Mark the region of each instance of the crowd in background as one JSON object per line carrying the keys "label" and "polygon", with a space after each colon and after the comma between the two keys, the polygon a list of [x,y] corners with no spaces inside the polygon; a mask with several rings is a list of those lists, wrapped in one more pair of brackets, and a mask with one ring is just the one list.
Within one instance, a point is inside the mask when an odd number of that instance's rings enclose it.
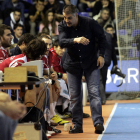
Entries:
{"label": "crowd in background", "polygon": [[25,33],[30,33],[34,35],[36,35],[41,32],[45,32],[54,37],[59,35],[58,28],[58,26],[59,22],[63,20],[63,17],[62,10],[65,4],[74,4],[79,10],[79,14],[84,12],[88,13],[87,17],[88,16],[95,19],[101,26],[105,29],[108,24],[110,24],[114,34],[115,30],[114,31],[115,26],[114,22],[115,16],[114,7],[114,1],[112,0],[4,0],[6,1],[1,1],[0,6],[0,23],[4,23],[12,28],[12,34],[14,38],[13,37],[12,44],[13,44],[17,43],[21,35]]}

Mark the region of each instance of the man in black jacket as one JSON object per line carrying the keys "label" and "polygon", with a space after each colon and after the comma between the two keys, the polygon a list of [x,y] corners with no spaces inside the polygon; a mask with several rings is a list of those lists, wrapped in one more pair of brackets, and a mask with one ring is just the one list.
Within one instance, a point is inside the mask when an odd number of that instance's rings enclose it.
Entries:
{"label": "man in black jacket", "polygon": [[101,98],[101,99],[103,106],[106,102],[106,98],[105,91],[106,83],[107,75],[108,67],[110,66],[111,62],[112,59],[113,61],[113,65],[116,66],[117,66],[117,59],[114,46],[113,47],[112,41],[112,37],[109,33],[105,32],[105,35],[107,40],[107,44],[108,44],[105,51],[105,63],[103,67],[101,68],[100,73],[100,83],[99,90]]}
{"label": "man in black jacket", "polygon": [[[100,73],[99,69],[103,67],[104,63],[104,56],[106,44],[106,40],[103,29],[100,27],[96,21],[90,18],[78,16],[78,9],[73,5],[67,5],[63,8],[63,12],[64,20],[59,24],[58,28],[59,30],[59,34],[60,46],[63,48],[67,48],[66,59],[64,63],[64,68],[67,72],[68,85],[70,96],[71,105],[73,118],[72,120],[74,124],[74,128],[68,132],[71,133],[83,133],[82,125],[83,125],[82,117],[83,111],[82,101],[81,86],[81,81],[83,73],[84,73],[87,83],[90,101],[90,103],[92,118],[95,128],[95,133],[101,133],[104,129],[103,125],[104,121],[102,115],[102,111],[101,100],[99,95],[99,91]],[[97,38],[99,41],[99,47],[100,53],[98,58],[97,54],[98,50],[95,45],[96,41]]]}

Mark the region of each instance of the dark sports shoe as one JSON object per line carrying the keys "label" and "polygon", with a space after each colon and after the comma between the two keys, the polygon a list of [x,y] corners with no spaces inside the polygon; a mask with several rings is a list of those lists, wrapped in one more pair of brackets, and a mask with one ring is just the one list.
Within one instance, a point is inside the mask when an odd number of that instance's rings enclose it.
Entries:
{"label": "dark sports shoe", "polygon": [[87,118],[91,116],[90,115],[85,113],[83,113],[83,118]]}
{"label": "dark sports shoe", "polygon": [[77,133],[83,133],[83,131],[82,127],[73,126],[75,127],[69,131],[70,134]]}
{"label": "dark sports shoe", "polygon": [[61,133],[61,130],[57,129],[54,128],[49,125],[47,121],[45,121],[45,126],[47,131],[54,131],[56,133]]}
{"label": "dark sports shoe", "polygon": [[104,130],[104,126],[102,124],[98,123],[95,125],[95,133],[98,134],[102,134],[102,133]]}
{"label": "dark sports shoe", "polygon": [[[83,113],[83,118],[87,118],[91,116],[90,115],[86,113]],[[67,112],[66,115],[70,116],[68,117],[71,118],[72,118],[72,113],[71,112]]]}

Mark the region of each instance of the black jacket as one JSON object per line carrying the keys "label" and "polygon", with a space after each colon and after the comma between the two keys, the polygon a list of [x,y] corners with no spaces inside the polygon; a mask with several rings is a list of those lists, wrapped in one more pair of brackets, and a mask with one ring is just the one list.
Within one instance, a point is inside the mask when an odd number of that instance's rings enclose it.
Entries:
{"label": "black jacket", "polygon": [[111,62],[112,59],[113,61],[113,65],[117,65],[117,60],[116,56],[115,49],[112,42],[112,37],[109,33],[105,32],[106,40],[107,40],[107,44],[108,44],[105,51],[105,64],[106,66],[110,66]]}
{"label": "black jacket", "polygon": [[[98,50],[99,48],[101,56],[102,55],[104,55],[106,46],[107,44],[103,29],[101,27],[95,20],[90,18],[79,16],[79,20],[78,24],[76,28],[72,27],[67,27],[67,26],[64,20],[60,23],[58,27],[59,31],[59,42],[61,47],[63,48],[67,48],[66,58],[64,64],[64,68],[69,72],[78,72],[78,69],[87,69],[91,71],[97,68],[97,56]],[[88,45],[84,45],[76,43],[73,42],[74,38],[78,37],[82,37],[83,36],[90,40],[90,42]],[[97,50],[97,48],[95,44],[97,39],[98,41],[99,39],[99,46]]]}
{"label": "black jacket", "polygon": [[10,56],[13,56],[18,55],[22,53],[19,47],[18,48],[18,44],[15,48],[10,49]]}

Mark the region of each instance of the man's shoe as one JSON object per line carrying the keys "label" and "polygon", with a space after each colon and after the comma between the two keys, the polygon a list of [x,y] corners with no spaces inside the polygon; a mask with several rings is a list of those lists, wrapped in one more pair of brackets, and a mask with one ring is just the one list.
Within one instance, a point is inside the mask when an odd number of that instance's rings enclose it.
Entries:
{"label": "man's shoe", "polygon": [[106,104],[106,100],[101,101],[103,106],[104,105]]}
{"label": "man's shoe", "polygon": [[[87,118],[91,116],[90,115],[86,113],[83,113],[83,118]],[[67,112],[66,115],[70,116],[68,117],[71,118],[72,118],[72,113],[71,112]]]}
{"label": "man's shoe", "polygon": [[80,127],[74,126],[74,128],[69,131],[69,134],[78,133],[83,133],[83,129]]}
{"label": "man's shoe", "polygon": [[47,121],[45,121],[45,126],[47,131],[54,131],[56,133],[61,133],[61,130],[57,129],[54,128],[49,125]]}
{"label": "man's shoe", "polygon": [[95,133],[98,134],[102,134],[102,133],[104,130],[104,126],[101,124],[99,123],[95,125]]}
{"label": "man's shoe", "polygon": [[90,115],[86,113],[83,113],[83,118],[87,118],[91,116]]}

